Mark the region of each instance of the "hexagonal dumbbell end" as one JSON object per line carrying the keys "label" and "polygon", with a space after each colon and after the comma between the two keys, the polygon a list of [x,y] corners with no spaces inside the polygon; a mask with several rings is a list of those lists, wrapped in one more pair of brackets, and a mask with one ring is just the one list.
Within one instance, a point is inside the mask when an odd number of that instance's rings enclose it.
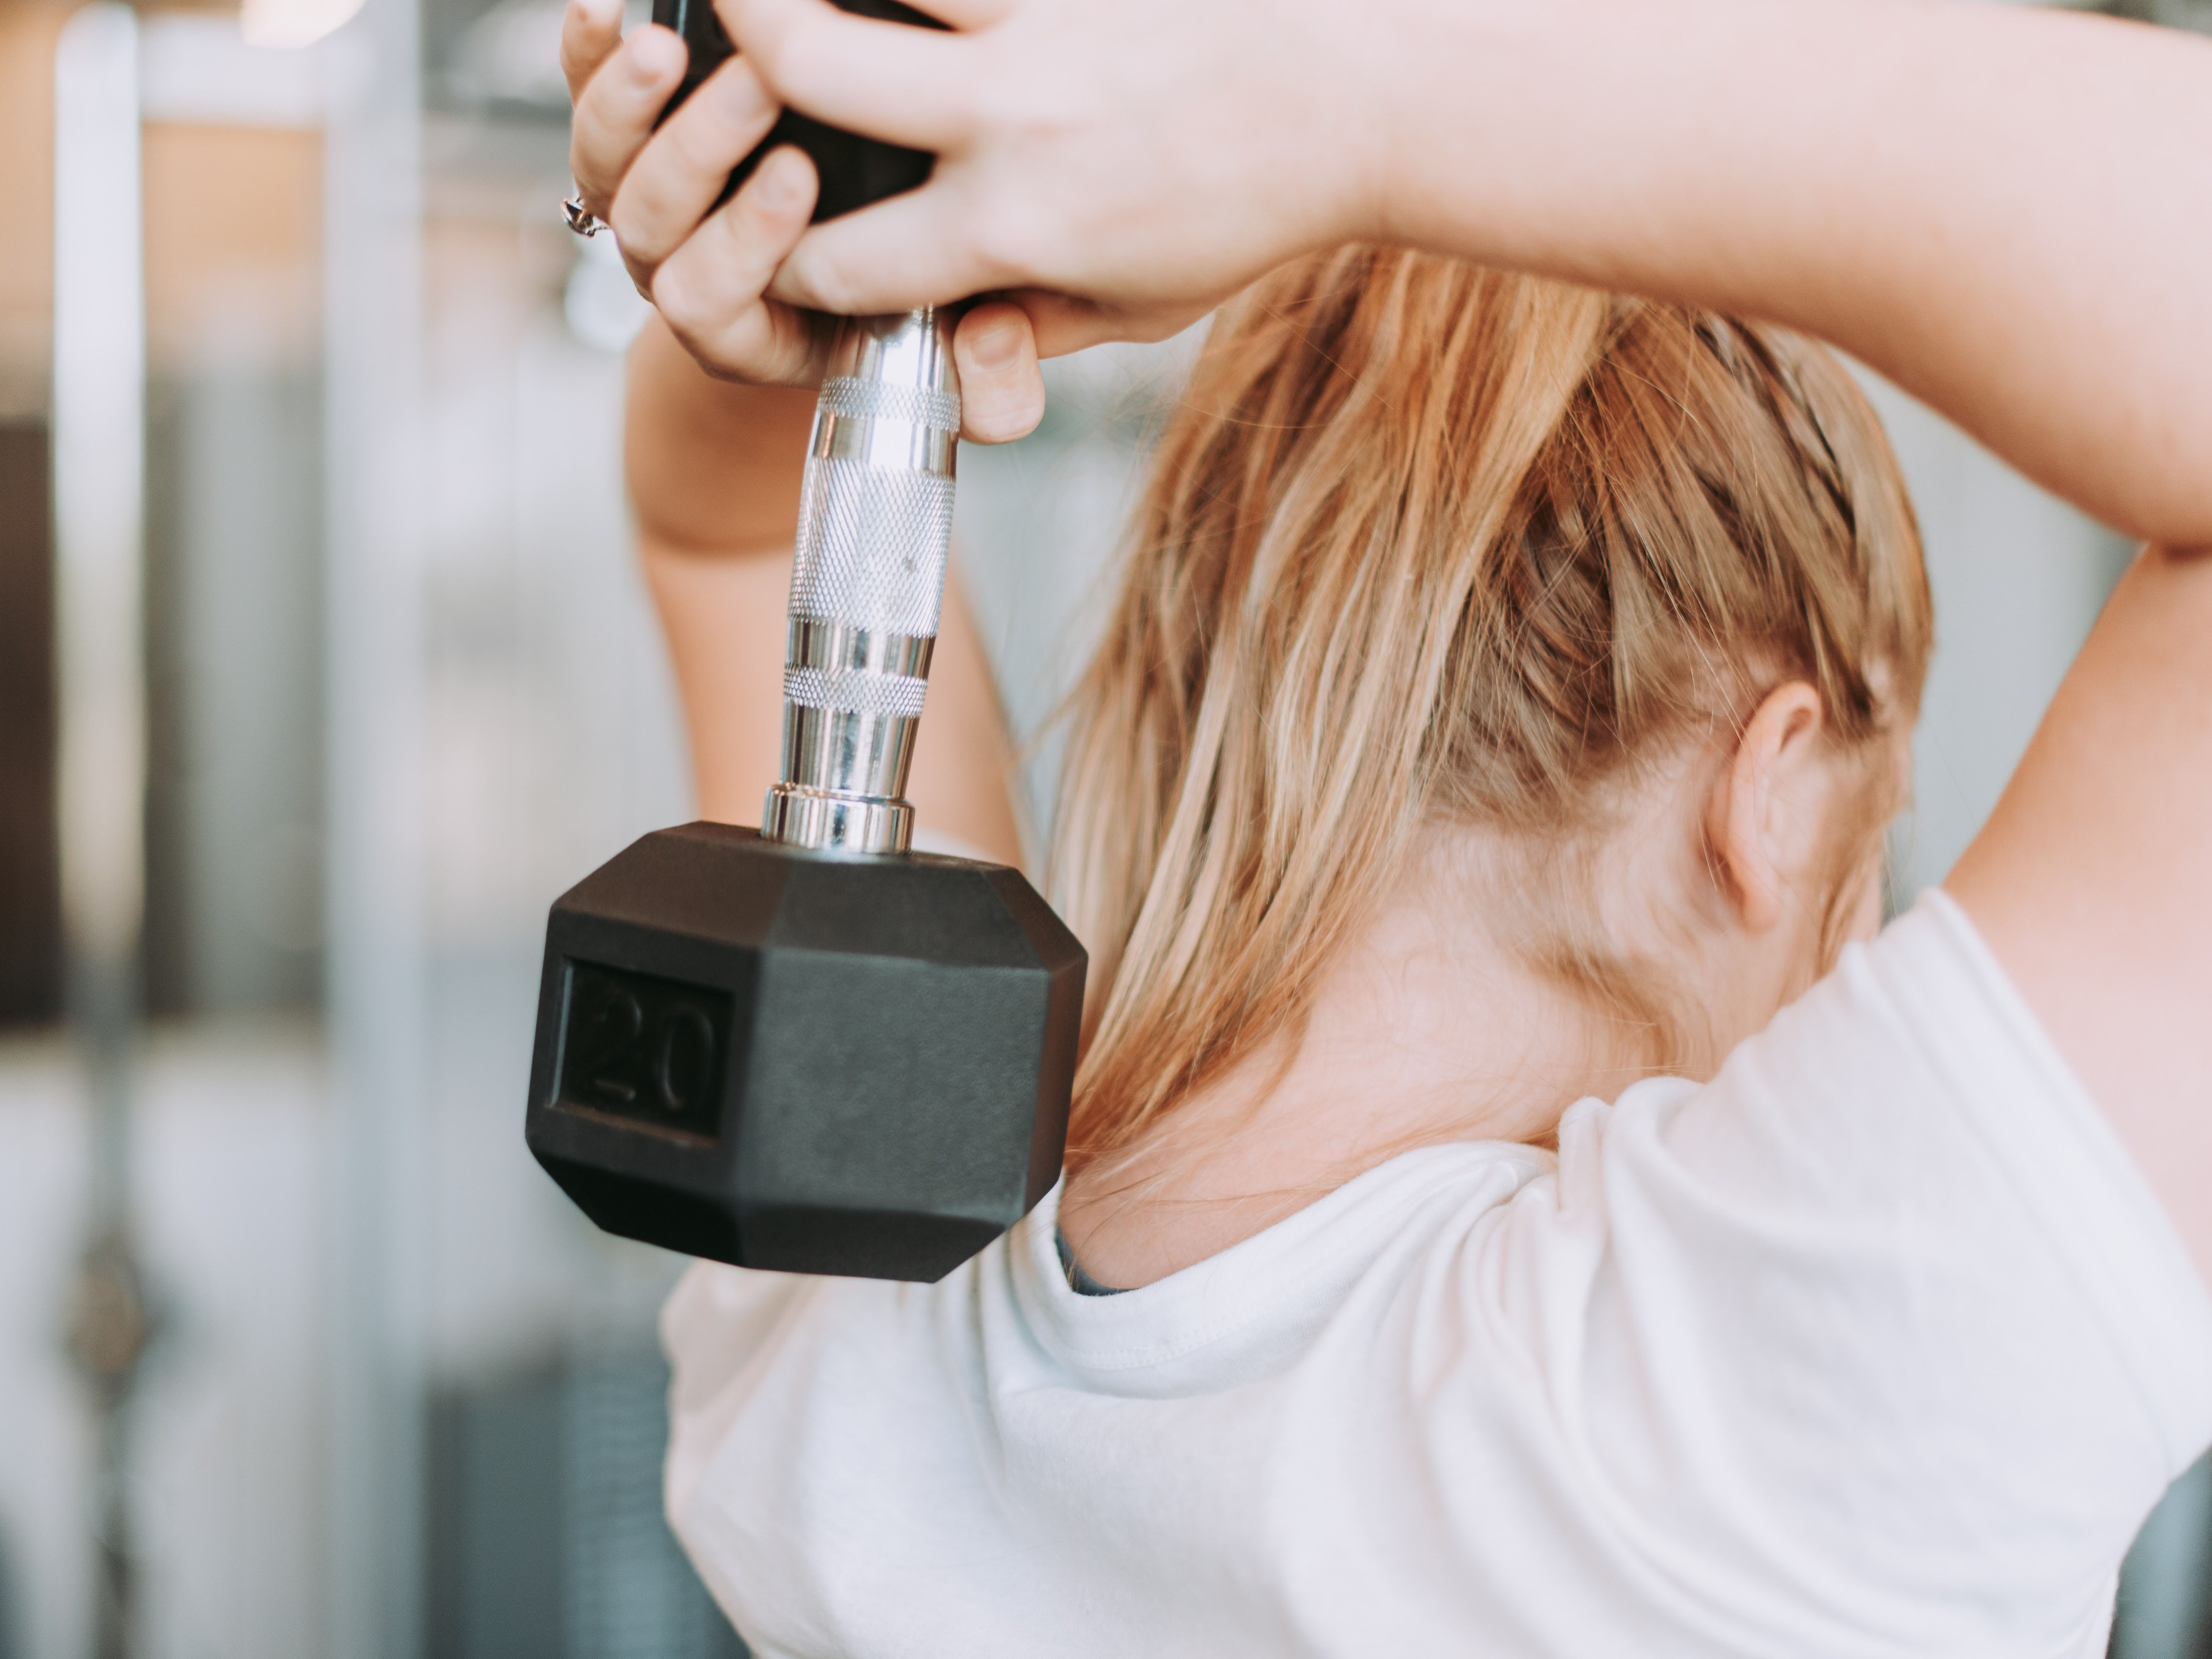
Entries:
{"label": "hexagonal dumbbell end", "polygon": [[646,836],[555,902],[549,926],[526,1136],[533,1154],[568,1195],[602,1229],[692,1255],[763,1269],[928,1281],[939,1279],[1004,1232],[1049,1189],[1061,1166],[1087,961],[1079,943],[1017,871],[930,854],[846,858],[781,846],[746,830],[702,822]]}

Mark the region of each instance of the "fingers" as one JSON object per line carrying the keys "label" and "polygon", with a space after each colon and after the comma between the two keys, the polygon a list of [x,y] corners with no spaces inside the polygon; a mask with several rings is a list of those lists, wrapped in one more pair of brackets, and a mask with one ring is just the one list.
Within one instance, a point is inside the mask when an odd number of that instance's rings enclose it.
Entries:
{"label": "fingers", "polygon": [[804,237],[777,274],[772,290],[775,296],[793,304],[840,314],[874,314],[951,301],[1010,286],[1011,275],[981,256],[958,223],[948,186],[933,184],[815,227]]}
{"label": "fingers", "polygon": [[728,204],[698,228],[659,267],[653,278],[651,298],[677,337],[710,372],[762,383],[805,383],[819,377],[817,333],[802,315],[763,297],[769,276],[805,230],[815,201],[817,180],[805,153],[786,145],[771,153]]}
{"label": "fingers", "polygon": [[619,0],[571,0],[563,15],[560,48],[561,62],[573,105],[577,102],[586,84],[621,44],[622,7]]}
{"label": "fingers", "polygon": [[996,444],[1018,439],[1035,428],[1044,411],[1045,394],[1030,321],[1020,307],[1001,301],[977,305],[961,319],[954,337],[954,359],[960,374],[963,437],[978,443]]}
{"label": "fingers", "polygon": [[714,0],[718,13],[739,51],[751,59],[777,100],[841,128],[938,153],[958,146],[969,128],[966,48],[960,37],[934,30],[851,16],[821,0]]}
{"label": "fingers", "polygon": [[571,170],[588,209],[604,219],[630,164],[652,136],[653,123],[682,78],[688,55],[680,36],[653,24],[633,31],[589,78],[576,101],[572,123]]}
{"label": "fingers", "polygon": [[649,283],[653,269],[684,241],[721,193],[732,167],[767,135],[779,112],[745,60],[733,58],[716,70],[646,143],[624,176],[607,217],[635,276]]}

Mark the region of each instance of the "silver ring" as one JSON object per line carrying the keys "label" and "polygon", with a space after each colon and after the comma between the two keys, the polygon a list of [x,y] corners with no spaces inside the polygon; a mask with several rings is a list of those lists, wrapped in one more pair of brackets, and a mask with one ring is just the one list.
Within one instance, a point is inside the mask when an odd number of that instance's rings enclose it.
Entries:
{"label": "silver ring", "polygon": [[593,237],[607,226],[586,209],[580,192],[562,203],[563,221],[569,230],[580,237],[588,238]]}

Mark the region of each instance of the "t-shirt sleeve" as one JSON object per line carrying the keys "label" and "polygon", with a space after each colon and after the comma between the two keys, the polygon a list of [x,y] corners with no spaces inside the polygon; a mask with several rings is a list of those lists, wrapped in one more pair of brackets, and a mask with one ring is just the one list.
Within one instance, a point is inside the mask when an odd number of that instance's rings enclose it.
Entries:
{"label": "t-shirt sleeve", "polygon": [[661,1343],[672,1364],[670,1436],[664,1467],[665,1501],[671,1521],[682,1515],[747,1395],[746,1383],[771,1354],[775,1332],[809,1301],[820,1281],[789,1274],[750,1272],[705,1261],[694,1261],[678,1282],[660,1315]]}
{"label": "t-shirt sleeve", "polygon": [[1534,1358],[1556,1434],[1613,1517],[1617,1545],[1686,1595],[1801,1630],[1808,1613],[1854,1633],[1850,1650],[2049,1653],[2106,1616],[2118,1558],[2166,1485],[2212,1440],[2212,1299],[2146,1183],[1960,909],[1934,893],[1742,1046],[1708,1085],[1659,1080],[1577,1109],[1562,1125],[1559,1182],[1523,1191],[1472,1254],[1485,1305]]}

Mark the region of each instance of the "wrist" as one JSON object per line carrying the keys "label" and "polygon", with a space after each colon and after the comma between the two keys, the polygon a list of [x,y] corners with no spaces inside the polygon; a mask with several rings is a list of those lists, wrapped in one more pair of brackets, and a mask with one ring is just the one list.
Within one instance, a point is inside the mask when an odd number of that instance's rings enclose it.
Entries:
{"label": "wrist", "polygon": [[1333,240],[1425,245],[1438,203],[1435,161],[1453,143],[1448,115],[1435,106],[1437,83],[1455,78],[1449,60],[1463,58],[1449,7],[1428,0],[1376,0],[1372,10],[1334,11],[1333,36],[1328,45],[1338,108],[1342,112],[1329,140],[1338,153],[1345,198],[1338,204],[1340,224]]}
{"label": "wrist", "polygon": [[1655,72],[1635,63],[1649,51],[1639,34],[1669,33],[1669,15],[1687,7],[1596,0],[1377,0],[1381,15],[1362,14],[1358,40],[1344,52],[1348,100],[1369,112],[1368,131],[1358,152],[1360,203],[1356,236],[1510,265],[1523,262],[1532,240],[1549,241],[1554,228],[1535,222],[1559,216],[1562,191],[1609,165],[1603,153]]}
{"label": "wrist", "polygon": [[[1403,107],[1419,55],[1418,40],[1434,8],[1427,0],[1369,0],[1353,8],[1329,0],[1300,0],[1262,12],[1263,26],[1275,37],[1273,52],[1253,65],[1260,76],[1274,82],[1277,64],[1302,64],[1308,71],[1288,76],[1292,90],[1285,103],[1299,141],[1285,146],[1267,143],[1273,134],[1255,134],[1275,155],[1291,159],[1279,182],[1292,251],[1315,250],[1352,241],[1387,240],[1401,206],[1405,181],[1397,160],[1404,131],[1418,123]],[[1283,96],[1279,82],[1269,101]]]}

